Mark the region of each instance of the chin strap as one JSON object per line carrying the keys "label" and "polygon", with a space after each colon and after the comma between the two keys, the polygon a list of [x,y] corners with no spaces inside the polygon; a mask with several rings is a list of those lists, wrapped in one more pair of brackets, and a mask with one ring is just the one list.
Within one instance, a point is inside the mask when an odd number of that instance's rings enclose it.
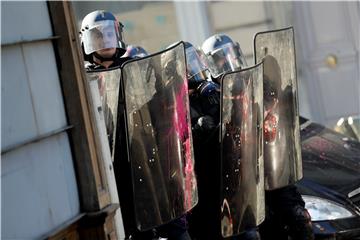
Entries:
{"label": "chin strap", "polygon": [[98,53],[94,52],[93,55],[99,60],[100,60],[101,63],[107,61],[115,61],[123,55],[126,51],[127,50],[117,48],[115,54],[113,56],[108,58],[100,56]]}

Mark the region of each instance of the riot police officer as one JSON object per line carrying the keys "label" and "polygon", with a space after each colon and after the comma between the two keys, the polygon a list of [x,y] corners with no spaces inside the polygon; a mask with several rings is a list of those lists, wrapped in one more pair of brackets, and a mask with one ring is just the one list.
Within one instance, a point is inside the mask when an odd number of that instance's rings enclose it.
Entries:
{"label": "riot police officer", "polygon": [[[185,42],[186,51],[187,69],[191,118],[195,157],[196,159],[195,170],[197,175],[198,185],[199,200],[198,204],[189,215],[189,230],[193,239],[221,239],[220,208],[221,203],[219,198],[220,180],[221,179],[220,172],[219,126],[220,118],[220,87],[218,83],[211,81],[207,62],[203,55],[189,43]],[[258,239],[258,233],[252,229],[247,229],[244,233],[238,236],[232,238],[245,240]]]}
{"label": "riot police officer", "polygon": [[[265,192],[266,210],[266,218],[264,223],[260,225],[260,230],[262,239],[270,239],[276,228],[276,239],[288,239],[288,235],[292,237],[292,239],[313,239],[314,237],[312,230],[310,216],[305,208],[304,209],[305,204],[300,194],[297,190],[296,186],[293,184],[282,188]],[[231,38],[224,34],[217,34],[206,39],[201,47],[208,59],[212,78],[219,79],[223,73],[240,69],[247,65],[243,57],[238,43],[234,43]]]}
{"label": "riot police officer", "polygon": [[[228,72],[239,70],[247,66],[246,60],[239,44],[240,43],[235,42],[228,36],[224,34],[216,34],[211,36],[204,41],[201,48],[208,63],[209,68],[210,72],[210,76],[214,82],[216,82],[220,84],[220,80],[223,75]],[[255,240],[260,239],[259,233],[256,228],[248,228],[245,232],[237,237],[233,237],[234,239]]]}
{"label": "riot police officer", "polygon": [[[186,223],[183,218],[177,219],[155,229],[143,232],[137,231],[133,209],[134,209],[134,200],[132,194],[131,175],[127,151],[126,143],[124,107],[123,102],[118,102],[118,115],[116,120],[110,117],[112,121],[106,123],[109,136],[112,135],[113,128],[107,127],[117,121],[117,131],[114,144],[109,143],[113,149],[113,163],[121,208],[126,237],[132,239],[146,240],[161,237],[177,240],[185,240],[190,239],[187,232]],[[108,70],[118,68],[132,57],[123,55],[126,53],[126,47],[122,35],[123,26],[112,13],[102,10],[97,10],[86,15],[82,22],[80,32],[81,43],[84,59],[87,63],[85,65],[87,71],[97,71]],[[112,116],[110,109],[108,108],[106,115]]]}
{"label": "riot police officer", "polygon": [[[132,58],[126,57],[122,57],[126,50],[126,46],[123,40],[123,26],[110,11],[97,10],[87,14],[82,21],[80,32],[81,47],[85,63],[85,67],[87,71],[99,71],[114,68],[118,68],[123,63]],[[114,141],[113,143],[114,119],[113,120],[114,115],[105,100],[103,104],[104,110],[105,121],[111,152],[112,152]],[[98,81],[101,98],[104,95],[105,81],[104,77],[100,72]]]}
{"label": "riot police officer", "polygon": [[[293,90],[291,85],[287,85],[285,88],[281,88],[281,72],[279,64],[273,56],[267,56],[264,60],[264,81],[263,85],[264,95],[264,159],[270,163],[275,160],[284,165],[295,159],[296,149],[292,140],[294,135],[292,128],[294,125],[293,121],[289,121],[289,116],[296,116],[294,107]],[[293,183],[286,186],[281,186],[265,192],[267,208],[267,218],[260,229],[265,239],[269,239],[268,234],[275,231],[278,239],[288,239],[288,236],[295,240],[314,239],[310,215],[304,207],[305,204],[297,188]],[[268,163],[265,173],[269,171],[266,179],[266,183],[269,187],[274,186],[282,179],[286,179],[286,177],[275,174],[270,170],[273,165]]]}
{"label": "riot police officer", "polygon": [[206,63],[201,58],[196,48],[191,44],[186,41],[185,46],[186,50],[187,72],[189,94],[190,110],[194,152],[196,161],[195,166],[195,171],[197,178],[199,202],[190,213],[188,216],[189,222],[189,230],[190,234],[193,239],[220,239],[220,221],[218,192],[220,175],[218,165],[220,164],[219,157],[218,141],[219,107],[220,88],[218,84],[208,80],[208,71]]}

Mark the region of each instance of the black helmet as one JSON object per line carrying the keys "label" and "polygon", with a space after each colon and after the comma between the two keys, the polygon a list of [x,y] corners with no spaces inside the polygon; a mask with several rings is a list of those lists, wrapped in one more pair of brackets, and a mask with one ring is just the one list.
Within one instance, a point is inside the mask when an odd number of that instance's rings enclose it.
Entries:
{"label": "black helmet", "polygon": [[[117,48],[116,55],[120,56],[124,54],[126,50],[125,43],[123,42],[122,31],[123,25],[117,21],[116,17],[111,13],[103,10],[97,10],[86,15],[82,22],[80,34],[81,42],[85,60],[92,61],[91,55],[100,50],[110,48]],[[103,60],[100,55],[100,60]],[[97,55],[94,56],[98,57]]]}
{"label": "black helmet", "polygon": [[202,45],[202,50],[208,59],[208,63],[210,71],[213,77],[217,77],[226,72],[238,70],[246,66],[246,62],[244,56],[238,43],[234,43],[230,37],[224,34],[216,34],[206,39]]}

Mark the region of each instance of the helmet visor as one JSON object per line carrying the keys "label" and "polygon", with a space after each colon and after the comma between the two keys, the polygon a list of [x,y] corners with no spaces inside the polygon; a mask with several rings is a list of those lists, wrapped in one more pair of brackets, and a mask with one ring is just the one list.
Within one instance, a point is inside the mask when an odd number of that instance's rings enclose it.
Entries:
{"label": "helmet visor", "polygon": [[[205,61],[201,57],[198,53],[196,49],[192,46],[187,48],[186,47],[186,51],[187,71],[187,76],[190,81],[193,77],[193,79],[196,80],[195,77],[196,76],[200,73],[203,73],[206,69],[207,71],[208,67]],[[197,79],[200,80],[205,80],[205,78],[203,79]]]}
{"label": "helmet visor", "polygon": [[216,49],[209,54],[208,56],[209,68],[214,77],[216,77],[226,72],[238,70],[245,66],[246,64],[240,49],[238,46],[231,43],[229,43],[222,45],[221,48]]}
{"label": "helmet visor", "polygon": [[123,48],[122,36],[119,31],[118,22],[109,20],[104,21],[99,21],[98,24],[94,25],[89,29],[83,32],[83,37],[84,49],[86,54],[90,54],[94,52],[102,49],[113,48]]}

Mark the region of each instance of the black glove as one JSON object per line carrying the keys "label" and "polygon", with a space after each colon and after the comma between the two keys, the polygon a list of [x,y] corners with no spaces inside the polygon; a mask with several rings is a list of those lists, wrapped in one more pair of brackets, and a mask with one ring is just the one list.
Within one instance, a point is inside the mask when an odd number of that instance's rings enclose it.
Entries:
{"label": "black glove", "polygon": [[214,119],[210,116],[207,115],[200,117],[198,120],[196,124],[200,129],[205,131],[209,131],[215,128],[215,126]]}

